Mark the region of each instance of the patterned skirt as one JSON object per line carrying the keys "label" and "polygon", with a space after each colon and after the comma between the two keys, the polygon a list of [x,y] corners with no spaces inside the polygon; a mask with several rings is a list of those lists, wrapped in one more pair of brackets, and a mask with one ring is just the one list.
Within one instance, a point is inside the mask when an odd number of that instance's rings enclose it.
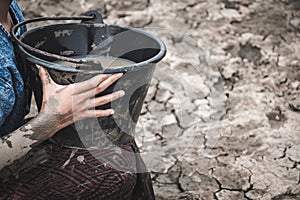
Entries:
{"label": "patterned skirt", "polygon": [[86,150],[72,149],[59,146],[50,142],[45,142],[14,164],[0,171],[0,199],[53,199],[57,200],[62,199],[103,199],[107,200],[128,199],[155,199],[150,176],[146,171],[146,167],[139,154],[139,151],[133,138],[132,140],[116,148],[110,148],[101,150]]}

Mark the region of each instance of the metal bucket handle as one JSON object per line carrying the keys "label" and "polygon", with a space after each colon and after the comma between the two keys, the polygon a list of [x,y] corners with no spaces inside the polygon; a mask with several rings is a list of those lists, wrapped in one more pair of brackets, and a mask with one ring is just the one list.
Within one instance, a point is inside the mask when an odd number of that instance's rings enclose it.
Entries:
{"label": "metal bucket handle", "polygon": [[[12,31],[12,37],[15,43],[23,48],[27,51],[42,55],[47,57],[50,58],[75,63],[82,66],[91,65],[90,61],[88,61],[80,59],[76,59],[55,54],[54,54],[38,49],[26,44],[19,39],[16,35],[17,30],[22,26],[30,23],[42,21],[52,20],[56,21],[63,20],[81,20],[81,23],[91,24],[95,24],[95,23],[104,25],[105,26],[102,15],[96,10],[92,10],[87,12],[82,16],[63,16],[41,17],[29,19],[19,23],[13,26]],[[88,63],[86,64],[83,63]]]}

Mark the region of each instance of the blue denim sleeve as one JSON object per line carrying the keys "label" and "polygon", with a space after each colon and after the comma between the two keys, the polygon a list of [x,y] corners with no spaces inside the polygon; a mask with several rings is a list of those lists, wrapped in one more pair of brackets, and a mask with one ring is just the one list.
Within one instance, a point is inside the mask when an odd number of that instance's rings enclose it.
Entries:
{"label": "blue denim sleeve", "polygon": [[[11,132],[21,126],[24,122],[24,118],[27,113],[30,103],[29,98],[30,100],[31,93],[26,93],[28,92],[24,86],[24,82],[22,78],[21,74],[16,64],[16,59],[13,45],[11,41],[11,36],[5,29],[1,23],[0,26],[0,88],[0,137]],[[21,11],[15,0],[13,0],[9,11],[14,22],[18,22],[23,21],[23,16]],[[17,36],[21,35],[25,31],[27,27],[23,26],[19,29],[18,29],[16,34]]]}
{"label": "blue denim sleeve", "polygon": [[[1,107],[0,114],[0,128],[4,124],[6,119],[12,111],[15,103],[15,96],[14,89],[11,83],[10,84],[11,80],[12,80],[10,71],[2,65],[0,68],[1,69],[0,74],[0,109]],[[1,61],[6,60],[0,57],[0,65],[4,63]]]}
{"label": "blue denim sleeve", "polygon": [[[29,90],[27,91],[24,84],[21,74],[16,63],[16,58],[13,45],[11,41],[11,37],[9,33],[5,30],[4,26],[0,23],[0,85],[0,137],[11,132],[21,126],[25,122],[24,118],[27,113],[30,104],[30,100],[31,94]],[[17,0],[13,0],[10,7],[9,11],[14,23],[20,22],[24,20],[22,13],[16,1]],[[27,27],[23,26],[18,29],[16,35],[19,36],[25,31]]]}
{"label": "blue denim sleeve", "polygon": [[[13,10],[15,13],[16,17],[18,21],[19,22],[20,22],[24,21],[24,17],[20,8],[16,1],[17,0],[13,0],[11,4],[11,6]],[[17,32],[17,36],[19,33],[22,33],[26,31],[26,27],[25,26],[21,26],[21,28],[17,31],[21,31],[18,33]]]}

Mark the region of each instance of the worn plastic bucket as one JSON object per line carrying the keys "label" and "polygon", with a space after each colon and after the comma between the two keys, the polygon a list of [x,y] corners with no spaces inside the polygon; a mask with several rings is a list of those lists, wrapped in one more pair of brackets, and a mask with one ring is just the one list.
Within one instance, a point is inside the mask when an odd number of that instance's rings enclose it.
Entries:
{"label": "worn plastic bucket", "polygon": [[[41,84],[37,74],[35,64],[41,65],[47,68],[54,81],[60,84],[68,84],[88,79],[97,74],[110,73],[124,73],[123,77],[103,92],[98,95],[99,96],[119,90],[124,90],[127,94],[121,99],[100,107],[98,109],[104,109],[112,107],[116,111],[113,116],[95,119],[87,119],[74,124],[62,130],[53,137],[53,141],[61,145],[66,146],[80,148],[86,148],[109,145],[107,143],[118,144],[126,142],[130,135],[134,134],[135,126],[138,120],[148,88],[154,72],[156,64],[165,56],[166,50],[165,46],[161,40],[153,35],[143,31],[128,27],[123,27],[115,25],[107,25],[103,23],[101,15],[98,12],[92,11],[86,14],[86,16],[92,16],[94,19],[83,19],[78,23],[66,23],[46,25],[34,28],[24,33],[18,39],[13,35],[18,48],[18,53],[26,66],[26,72],[31,78],[31,86],[34,91],[38,109],[41,105],[42,95]],[[54,61],[61,60],[72,59],[77,56],[83,57],[90,54],[107,56],[129,60],[134,62],[134,64],[110,68],[85,67],[91,64],[81,59],[80,61],[76,60],[76,67],[71,67],[64,64],[58,64]],[[18,27],[28,23],[45,20],[43,18],[39,18],[26,21],[12,28],[14,33]]]}

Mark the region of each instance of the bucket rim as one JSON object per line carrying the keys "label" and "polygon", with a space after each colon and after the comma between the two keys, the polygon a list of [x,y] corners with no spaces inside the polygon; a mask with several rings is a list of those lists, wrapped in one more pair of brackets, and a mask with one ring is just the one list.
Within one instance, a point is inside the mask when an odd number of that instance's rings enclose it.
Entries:
{"label": "bucket rim", "polygon": [[[121,67],[112,67],[106,68],[99,70],[91,70],[77,69],[72,67],[66,66],[61,65],[50,61],[44,60],[33,55],[22,47],[18,45],[19,48],[23,57],[30,62],[39,65],[46,67],[47,69],[74,73],[93,74],[103,74],[120,73],[124,73],[129,71],[138,70],[146,67],[150,64],[155,64],[159,62],[165,56],[167,52],[166,47],[162,40],[153,34],[137,28],[122,26],[111,24],[105,24],[109,27],[117,28],[122,29],[125,31],[129,30],[146,36],[154,40],[158,45],[159,52],[152,57],[144,61],[128,65],[125,65]],[[62,25],[85,25],[89,26],[91,24],[75,23],[59,23],[55,24],[45,25],[30,29],[22,34],[20,37],[21,40],[29,34],[34,31],[48,27]]]}

